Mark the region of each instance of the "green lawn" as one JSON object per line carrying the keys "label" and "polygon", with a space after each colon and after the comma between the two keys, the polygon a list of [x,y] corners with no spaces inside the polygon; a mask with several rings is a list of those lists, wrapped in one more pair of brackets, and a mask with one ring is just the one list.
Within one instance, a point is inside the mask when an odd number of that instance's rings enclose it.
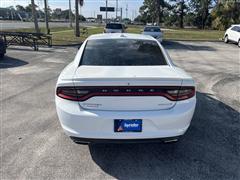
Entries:
{"label": "green lawn", "polygon": [[[164,39],[169,40],[219,40],[223,37],[224,33],[224,31],[207,30],[189,29],[165,29],[163,30],[164,34]],[[99,26],[101,27],[89,28],[88,29],[88,34],[81,34],[80,38],[75,37],[74,34],[74,30],[68,27],[63,27],[51,28],[51,32],[53,39],[53,44],[56,45],[74,44],[82,42],[85,39],[90,35],[100,33],[104,32],[103,31],[103,27]],[[141,26],[129,26],[127,30],[128,33],[141,33],[143,27]],[[26,32],[32,32],[35,30],[33,29],[19,29],[17,31]],[[45,29],[41,29],[41,32],[45,32]],[[10,30],[12,31],[16,31],[16,30]]]}

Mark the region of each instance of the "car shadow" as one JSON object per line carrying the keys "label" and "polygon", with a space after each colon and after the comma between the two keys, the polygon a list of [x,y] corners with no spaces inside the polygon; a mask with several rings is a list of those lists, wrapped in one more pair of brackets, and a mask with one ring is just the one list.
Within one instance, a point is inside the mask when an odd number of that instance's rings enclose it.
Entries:
{"label": "car shadow", "polygon": [[180,50],[197,51],[216,51],[216,49],[211,46],[201,45],[201,43],[197,44],[198,45],[187,44],[180,41],[176,41],[164,40],[162,43],[163,46],[167,49],[176,49]]}
{"label": "car shadow", "polygon": [[143,144],[95,144],[89,145],[90,153],[94,162],[104,171],[111,176],[118,179],[239,179],[240,150],[239,135],[240,130],[239,123],[239,112],[233,109],[229,106],[216,99],[211,97],[210,95],[198,92],[197,97],[198,100],[196,110],[190,127],[186,134],[181,139],[179,142],[172,144],[155,143]]}
{"label": "car shadow", "polygon": [[0,60],[0,69],[11,68],[16,67],[23,66],[28,64],[28,62],[18,59],[7,56],[5,56],[1,59]]}

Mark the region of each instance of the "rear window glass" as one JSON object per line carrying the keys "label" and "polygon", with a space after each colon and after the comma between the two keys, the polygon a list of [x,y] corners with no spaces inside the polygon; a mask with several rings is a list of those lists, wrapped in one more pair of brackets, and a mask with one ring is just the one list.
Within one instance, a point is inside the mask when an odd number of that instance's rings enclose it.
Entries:
{"label": "rear window glass", "polygon": [[146,32],[161,32],[160,28],[158,27],[145,27],[144,30]]}
{"label": "rear window glass", "polygon": [[107,24],[106,27],[108,29],[122,29],[122,24]]}
{"label": "rear window glass", "polygon": [[86,45],[80,64],[82,65],[105,66],[136,66],[157,65],[167,65],[167,64],[160,48],[157,42],[149,40],[143,40],[121,39],[102,39],[100,40],[89,40]]}

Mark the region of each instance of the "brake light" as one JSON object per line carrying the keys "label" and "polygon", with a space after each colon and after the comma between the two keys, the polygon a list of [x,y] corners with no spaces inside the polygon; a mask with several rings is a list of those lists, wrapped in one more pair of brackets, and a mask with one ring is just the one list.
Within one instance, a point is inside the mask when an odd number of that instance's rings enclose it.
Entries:
{"label": "brake light", "polygon": [[90,91],[77,89],[73,87],[58,87],[56,92],[57,96],[58,96],[64,99],[76,101],[79,101],[80,98],[85,95],[89,93],[89,92]]}
{"label": "brake light", "polygon": [[167,87],[163,86],[147,87],[149,86],[137,87],[126,87],[121,86],[117,87],[58,87],[57,90],[56,95],[64,99],[75,101],[86,101],[86,100],[95,96],[161,96],[166,98],[172,101],[177,101],[189,99],[195,95],[195,87],[189,87],[171,86]]}
{"label": "brake light", "polygon": [[190,98],[194,96],[195,94],[195,87],[180,87],[180,89],[178,90],[169,90],[167,91],[169,95],[171,95],[172,98],[176,101],[185,100]]}
{"label": "brake light", "polygon": [[178,100],[185,100],[190,98],[194,96],[195,94],[195,87],[181,87],[181,89],[179,91],[178,96]]}

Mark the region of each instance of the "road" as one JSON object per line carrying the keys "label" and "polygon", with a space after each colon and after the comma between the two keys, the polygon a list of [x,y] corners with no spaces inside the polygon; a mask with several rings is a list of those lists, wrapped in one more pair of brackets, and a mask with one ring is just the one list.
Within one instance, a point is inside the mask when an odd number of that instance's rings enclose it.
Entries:
{"label": "road", "polygon": [[[28,22],[12,21],[1,21],[0,19],[0,30],[14,29],[32,28],[34,28],[34,23],[32,22]],[[49,24],[50,28],[53,27],[69,27],[69,23],[68,22],[64,23],[66,22],[50,22]],[[93,27],[97,25],[96,23],[81,23],[80,25],[89,27]],[[39,27],[45,27],[45,22],[39,22]]]}
{"label": "road", "polygon": [[86,146],[74,144],[63,132],[57,117],[54,103],[55,83],[60,72],[73,58],[76,53],[77,49],[68,47],[60,47],[49,49],[41,49],[37,52],[24,48],[8,48],[7,57],[0,62],[0,78],[1,142],[1,179],[170,179],[208,179],[213,180],[240,179],[240,68],[240,51],[237,45],[211,42],[175,42],[165,42],[164,44],[175,63],[193,76],[197,84],[197,106],[191,126],[180,142],[173,144],[103,144]]}

